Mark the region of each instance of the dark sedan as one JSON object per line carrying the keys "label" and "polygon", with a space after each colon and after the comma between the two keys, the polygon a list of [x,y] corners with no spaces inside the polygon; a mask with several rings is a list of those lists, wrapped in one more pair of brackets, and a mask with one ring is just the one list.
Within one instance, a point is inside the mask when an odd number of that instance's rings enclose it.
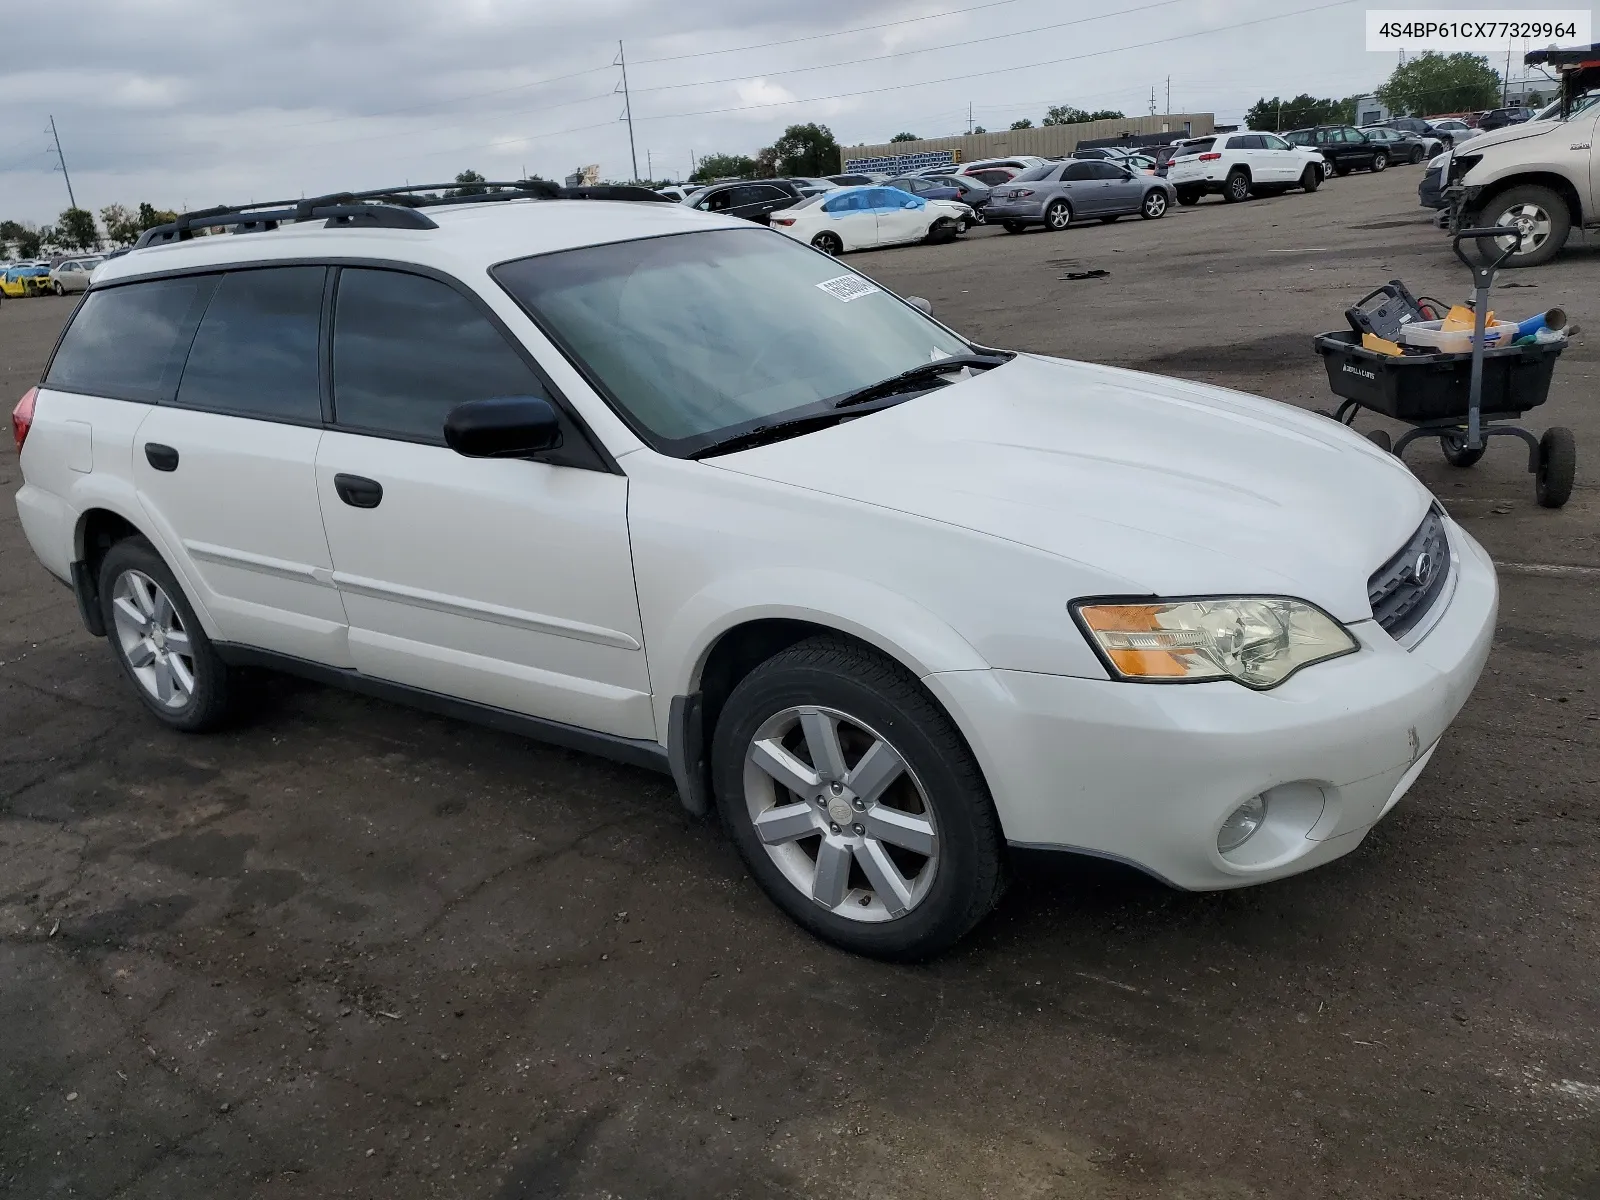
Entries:
{"label": "dark sedan", "polygon": [[789,180],[765,180],[761,181],[738,181],[714,185],[695,193],[680,203],[702,211],[716,212],[765,224],[769,223],[772,213],[792,206],[805,197],[801,189]]}
{"label": "dark sedan", "polygon": [[972,176],[960,175],[942,175],[929,177],[934,181],[957,188],[960,192],[959,200],[967,205],[973,210],[975,221],[980,224],[986,222],[985,210],[992,196],[993,190],[989,185]]}

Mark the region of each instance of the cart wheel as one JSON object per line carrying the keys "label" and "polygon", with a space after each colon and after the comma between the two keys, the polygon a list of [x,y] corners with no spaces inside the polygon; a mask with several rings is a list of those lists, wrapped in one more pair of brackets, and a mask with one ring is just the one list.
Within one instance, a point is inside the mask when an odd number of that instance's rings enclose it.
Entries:
{"label": "cart wheel", "polygon": [[1458,436],[1444,435],[1440,440],[1443,453],[1449,464],[1459,468],[1468,468],[1476,464],[1483,457],[1487,445],[1474,449],[1469,449],[1465,443],[1465,439]]}
{"label": "cart wheel", "polygon": [[1546,431],[1540,440],[1536,478],[1536,498],[1539,505],[1554,509],[1563,507],[1570,497],[1574,481],[1576,452],[1575,437],[1570,429],[1563,427],[1552,427]]}
{"label": "cart wheel", "polygon": [[1366,436],[1372,443],[1385,452],[1392,452],[1392,441],[1391,436],[1386,430],[1378,429],[1369,432]]}

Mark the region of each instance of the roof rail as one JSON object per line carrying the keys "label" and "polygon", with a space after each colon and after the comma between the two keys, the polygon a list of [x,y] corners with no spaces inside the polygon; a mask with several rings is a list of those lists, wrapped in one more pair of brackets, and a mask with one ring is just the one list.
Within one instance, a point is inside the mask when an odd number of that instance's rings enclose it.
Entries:
{"label": "roof rail", "polygon": [[[552,200],[565,198],[670,202],[668,198],[642,187],[601,185],[567,189],[546,180],[531,179],[516,181],[484,181],[466,185],[455,182],[394,187],[360,192],[344,192],[309,198],[217,207],[183,213],[173,221],[142,232],[133,249],[191,239],[197,229],[230,228],[233,233],[256,233],[277,228],[281,224],[324,220],[324,227],[376,227],[418,229],[436,229],[438,224],[419,210],[430,207],[526,199]],[[470,194],[463,191],[464,185],[474,189]]]}

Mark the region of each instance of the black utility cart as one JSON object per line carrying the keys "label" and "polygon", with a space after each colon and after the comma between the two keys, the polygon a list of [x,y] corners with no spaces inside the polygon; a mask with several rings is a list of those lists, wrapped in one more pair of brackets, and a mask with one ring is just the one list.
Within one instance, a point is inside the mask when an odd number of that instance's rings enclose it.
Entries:
{"label": "black utility cart", "polygon": [[[1474,275],[1476,324],[1471,353],[1385,354],[1364,348],[1361,333],[1346,329],[1317,336],[1314,346],[1323,359],[1332,392],[1343,399],[1336,412],[1326,414],[1349,426],[1363,407],[1414,426],[1391,445],[1398,456],[1417,438],[1437,437],[1449,463],[1469,468],[1482,458],[1490,436],[1513,436],[1527,443],[1537,502],[1547,508],[1561,508],[1570,496],[1574,480],[1576,447],[1571,429],[1551,426],[1540,438],[1512,421],[1546,401],[1554,368],[1566,341],[1484,348],[1489,293],[1496,270],[1520,247],[1521,231],[1508,227],[1459,230],[1452,237],[1453,250]],[[1511,238],[1511,246],[1490,264],[1474,264],[1461,245],[1493,245],[1490,238]],[[1391,450],[1389,433],[1378,429],[1367,435],[1377,445]]]}

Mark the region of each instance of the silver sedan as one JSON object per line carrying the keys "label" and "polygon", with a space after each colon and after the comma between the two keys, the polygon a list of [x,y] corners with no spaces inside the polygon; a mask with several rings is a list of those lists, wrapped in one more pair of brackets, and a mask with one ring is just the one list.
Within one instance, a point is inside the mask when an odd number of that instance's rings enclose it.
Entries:
{"label": "silver sedan", "polygon": [[50,271],[50,287],[57,296],[71,292],[86,291],[93,268],[103,260],[100,256],[86,259],[65,260]]}
{"label": "silver sedan", "polygon": [[1137,213],[1147,220],[1161,218],[1176,199],[1174,187],[1162,178],[1137,174],[1109,160],[1064,160],[1027,169],[1007,183],[994,187],[984,215],[989,223],[1001,223],[1009,232],[1020,233],[1031,225],[1042,225],[1050,231],[1064,230],[1074,221],[1093,218],[1109,223],[1121,216]]}

